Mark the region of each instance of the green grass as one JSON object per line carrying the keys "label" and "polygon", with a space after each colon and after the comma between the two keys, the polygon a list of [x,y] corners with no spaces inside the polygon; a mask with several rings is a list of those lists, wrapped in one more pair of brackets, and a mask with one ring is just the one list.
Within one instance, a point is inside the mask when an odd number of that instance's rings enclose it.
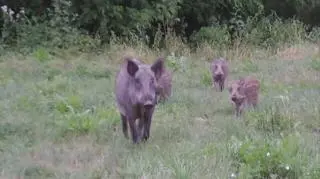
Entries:
{"label": "green grass", "polygon": [[[171,56],[167,66],[174,71],[173,84],[173,95],[166,103],[158,105],[152,123],[150,141],[134,146],[131,141],[124,138],[121,128],[120,117],[116,108],[113,91],[115,75],[119,67],[121,54],[127,50],[119,51],[107,50],[100,55],[86,54],[76,54],[60,57],[48,55],[43,48],[24,58],[18,55],[2,56],[0,63],[0,178],[100,178],[174,178],[178,179],[197,178],[228,178],[232,175],[241,178],[259,178],[275,176],[282,178],[309,178],[315,179],[320,177],[320,134],[311,132],[315,129],[320,129],[319,88],[320,77],[314,52],[309,52],[299,59],[289,60],[270,51],[262,51],[258,49],[231,49],[225,53],[231,59],[229,80],[246,75],[256,76],[261,82],[261,93],[259,107],[255,110],[248,110],[240,120],[234,118],[233,109],[228,99],[228,91],[216,92],[210,85],[209,65],[204,56],[215,53],[213,49],[207,48],[205,55],[200,51],[183,56]],[[149,49],[129,49],[142,57],[149,57],[145,61],[153,61],[159,54]],[[303,44],[306,48],[314,44]]]}

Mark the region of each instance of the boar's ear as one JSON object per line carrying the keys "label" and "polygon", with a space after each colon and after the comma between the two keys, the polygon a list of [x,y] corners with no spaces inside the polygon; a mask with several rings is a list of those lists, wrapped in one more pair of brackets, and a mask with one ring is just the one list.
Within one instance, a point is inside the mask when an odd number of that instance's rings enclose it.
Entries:
{"label": "boar's ear", "polygon": [[129,74],[129,75],[133,77],[138,70],[139,68],[137,64],[132,60],[131,59],[127,59],[127,71]]}
{"label": "boar's ear", "polygon": [[157,59],[155,63],[151,66],[151,69],[155,74],[156,79],[158,80],[161,76],[164,69],[164,58],[160,58],[158,59]]}

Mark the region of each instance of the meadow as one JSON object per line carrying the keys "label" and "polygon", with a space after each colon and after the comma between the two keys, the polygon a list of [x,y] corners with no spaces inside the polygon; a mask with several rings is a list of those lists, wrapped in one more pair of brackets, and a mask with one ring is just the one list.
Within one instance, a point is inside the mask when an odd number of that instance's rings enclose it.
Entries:
{"label": "meadow", "polygon": [[[33,53],[26,55],[8,52],[0,57],[0,178],[75,178],[79,179],[118,178],[137,178],[141,179],[164,178],[186,179],[191,178],[304,178],[313,179],[320,178],[320,51],[318,43],[301,42],[293,45],[283,46],[274,50],[248,46],[238,46],[218,50],[213,47],[205,46],[192,51],[186,47],[172,44],[169,52],[148,49],[142,46],[131,46],[120,44],[115,44],[98,53],[61,50],[53,54],[42,47]],[[164,56],[169,70],[174,71],[172,96],[168,101],[157,106],[151,126],[151,135],[148,142],[134,145],[122,135],[120,116],[115,105],[114,87],[115,77],[124,54],[140,56],[144,62],[150,63],[160,56]],[[210,58],[220,56],[226,57],[230,65],[229,81],[241,76],[252,75],[261,81],[260,102],[256,110],[248,109],[240,119],[236,119],[226,89],[222,92],[216,92],[211,86],[211,75],[209,69]]]}

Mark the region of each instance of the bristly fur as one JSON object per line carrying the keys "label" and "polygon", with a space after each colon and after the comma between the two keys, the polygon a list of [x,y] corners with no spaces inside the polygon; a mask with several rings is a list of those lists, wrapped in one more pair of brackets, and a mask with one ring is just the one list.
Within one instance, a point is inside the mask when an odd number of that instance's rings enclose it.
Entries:
{"label": "bristly fur", "polygon": [[157,98],[158,98],[157,102],[164,101],[166,101],[170,96],[171,98],[172,88],[172,72],[169,71],[165,68],[163,68],[163,71],[161,76],[158,81],[157,94]]}
{"label": "bristly fur", "polygon": [[231,101],[235,106],[235,112],[236,116],[238,116],[242,113],[244,108],[247,107],[251,107],[251,106],[255,108],[257,106],[259,99],[260,82],[255,78],[250,76],[243,78],[242,77],[237,80],[232,81],[228,87]]}

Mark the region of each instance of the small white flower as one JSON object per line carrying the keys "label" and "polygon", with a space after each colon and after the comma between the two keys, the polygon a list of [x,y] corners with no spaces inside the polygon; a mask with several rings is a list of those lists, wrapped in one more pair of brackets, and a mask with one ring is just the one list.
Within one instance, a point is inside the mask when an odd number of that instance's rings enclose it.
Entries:
{"label": "small white flower", "polygon": [[25,12],[23,8],[22,8],[19,13],[21,14],[25,14]]}
{"label": "small white flower", "polygon": [[286,170],[288,170],[290,169],[289,165],[286,165],[285,169],[286,167]]}
{"label": "small white flower", "polygon": [[235,178],[236,176],[233,172],[231,175],[232,178]]}
{"label": "small white flower", "polygon": [[14,12],[11,8],[9,11],[9,15],[11,16],[15,13]]}
{"label": "small white flower", "polygon": [[270,155],[270,153],[268,151],[266,155],[267,155],[268,158]]}
{"label": "small white flower", "polygon": [[5,5],[3,6],[1,6],[2,11],[7,12],[7,6]]}

